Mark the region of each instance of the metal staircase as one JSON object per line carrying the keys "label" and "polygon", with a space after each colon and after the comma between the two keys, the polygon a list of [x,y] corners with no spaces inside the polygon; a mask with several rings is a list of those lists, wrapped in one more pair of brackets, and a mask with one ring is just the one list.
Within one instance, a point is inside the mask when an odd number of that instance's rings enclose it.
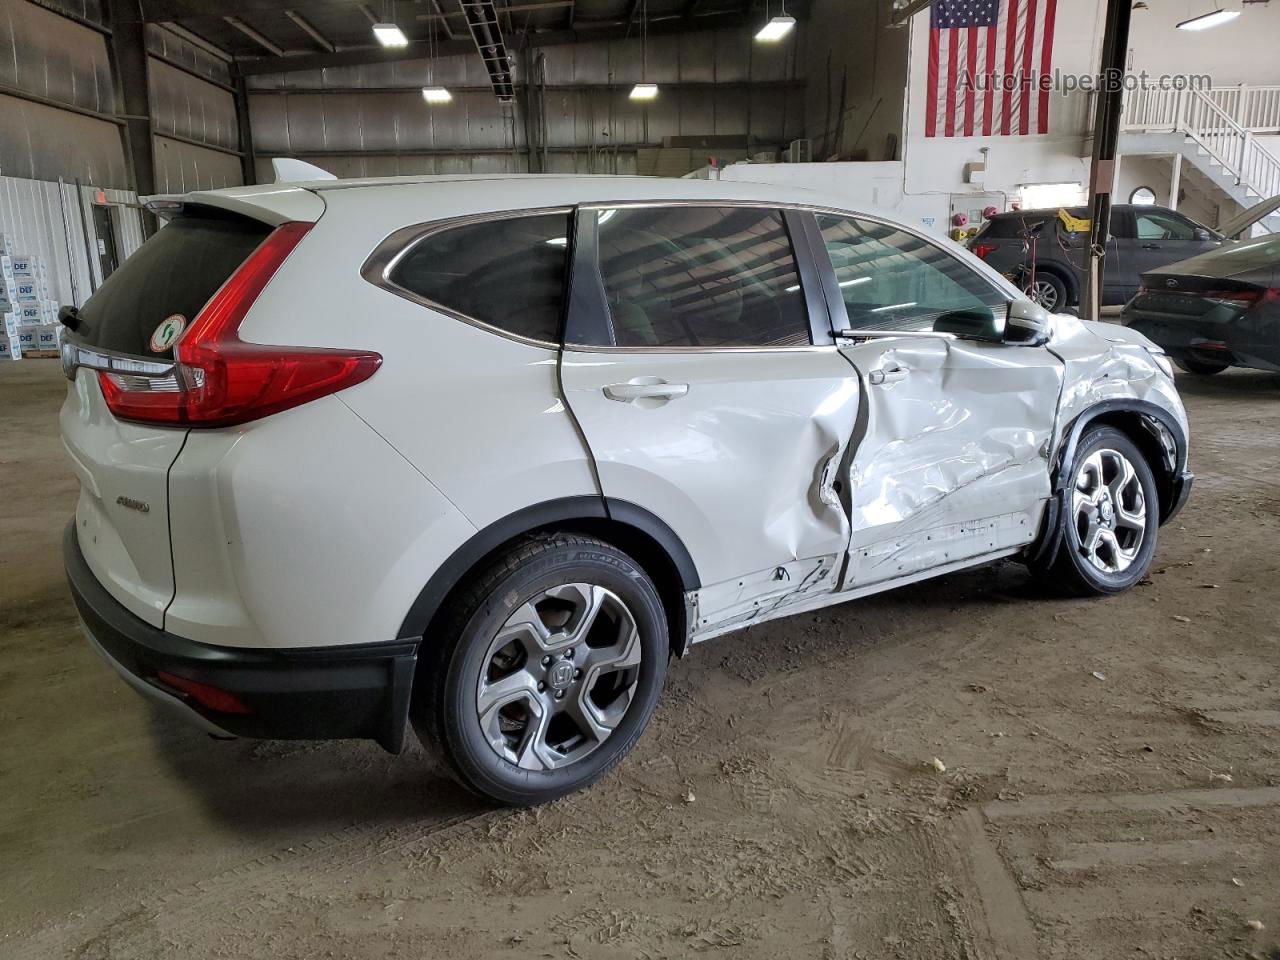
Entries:
{"label": "metal staircase", "polygon": [[[1130,92],[1126,99],[1121,142],[1122,154],[1157,156],[1180,155],[1187,163],[1181,168],[1189,173],[1190,185],[1206,193],[1219,205],[1226,199],[1242,209],[1280,193],[1280,160],[1255,138],[1260,134],[1280,134],[1280,86],[1223,88],[1218,90],[1169,90],[1150,85]],[[1280,211],[1264,219],[1255,230],[1280,232]]]}

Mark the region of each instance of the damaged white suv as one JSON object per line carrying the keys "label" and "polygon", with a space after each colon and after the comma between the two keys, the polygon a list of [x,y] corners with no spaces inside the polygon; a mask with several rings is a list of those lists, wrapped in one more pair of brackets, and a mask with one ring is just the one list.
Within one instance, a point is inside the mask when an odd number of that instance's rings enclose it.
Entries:
{"label": "damaged white suv", "polygon": [[410,719],[469,788],[510,805],[543,802],[596,780],[634,745],[657,702],[669,657],[719,634],[1004,558],[1017,558],[1076,593],[1109,594],[1131,587],[1149,567],[1159,525],[1178,512],[1189,491],[1186,420],[1164,355],[1126,328],[1049,316],[971,255],[910,228],[811,192],[759,185],[635,178],[509,177],[306,182],[195,193],[167,202],[172,219],[65,322],[69,393],[60,422],[83,492],[64,544],[71,587],[92,643],[135,688],[222,736],[373,739],[398,752]]}

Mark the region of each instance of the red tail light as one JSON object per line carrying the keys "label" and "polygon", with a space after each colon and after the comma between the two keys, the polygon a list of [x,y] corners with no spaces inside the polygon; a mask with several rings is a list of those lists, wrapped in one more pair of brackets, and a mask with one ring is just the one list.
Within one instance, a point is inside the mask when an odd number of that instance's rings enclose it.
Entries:
{"label": "red tail light", "polygon": [[100,371],[99,378],[106,403],[115,416],[130,420],[197,427],[224,427],[258,419],[338,391],[369,379],[383,361],[378,353],[314,348],[258,345],[241,341],[237,331],[250,307],[285,260],[313,225],[291,221],[276,228],[236,271],[203,308],[174,349],[176,368],[170,377],[152,377]]}
{"label": "red tail light", "polygon": [[1228,303],[1250,306],[1258,302],[1266,291],[1259,289],[1252,290],[1208,290],[1196,295],[1206,298]]}
{"label": "red tail light", "polygon": [[224,713],[246,714],[251,712],[250,708],[233,694],[220,688],[199,682],[164,671],[158,671],[157,679],[166,686],[189,696],[198,703],[211,710]]}
{"label": "red tail light", "polygon": [[998,249],[998,245],[990,243],[978,243],[973,246],[972,251],[978,258],[985,260],[987,256]]}

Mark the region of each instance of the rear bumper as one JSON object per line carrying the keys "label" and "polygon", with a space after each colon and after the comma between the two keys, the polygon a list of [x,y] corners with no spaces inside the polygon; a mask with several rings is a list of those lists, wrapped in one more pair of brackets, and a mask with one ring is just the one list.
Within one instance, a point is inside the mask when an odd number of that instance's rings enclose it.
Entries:
{"label": "rear bumper", "polygon": [[[74,519],[64,532],[64,562],[72,594],[91,645],[141,694],[217,736],[293,739],[371,738],[395,754],[403,747],[417,650],[416,640],[334,647],[267,650],[211,646],[182,638],[147,624],[114,599],[92,574],[80,550]],[[161,672],[229,694],[225,709],[212,708],[191,694],[162,683]]]}

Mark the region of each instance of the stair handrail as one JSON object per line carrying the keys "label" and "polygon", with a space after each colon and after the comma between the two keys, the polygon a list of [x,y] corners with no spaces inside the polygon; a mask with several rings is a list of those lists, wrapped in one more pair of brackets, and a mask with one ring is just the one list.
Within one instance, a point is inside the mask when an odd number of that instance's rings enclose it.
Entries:
{"label": "stair handrail", "polygon": [[1202,91],[1186,90],[1180,101],[1181,111],[1177,127],[1213,158],[1240,184],[1265,199],[1280,193],[1280,160],[1254,139],[1252,131],[1242,126],[1216,102]]}

